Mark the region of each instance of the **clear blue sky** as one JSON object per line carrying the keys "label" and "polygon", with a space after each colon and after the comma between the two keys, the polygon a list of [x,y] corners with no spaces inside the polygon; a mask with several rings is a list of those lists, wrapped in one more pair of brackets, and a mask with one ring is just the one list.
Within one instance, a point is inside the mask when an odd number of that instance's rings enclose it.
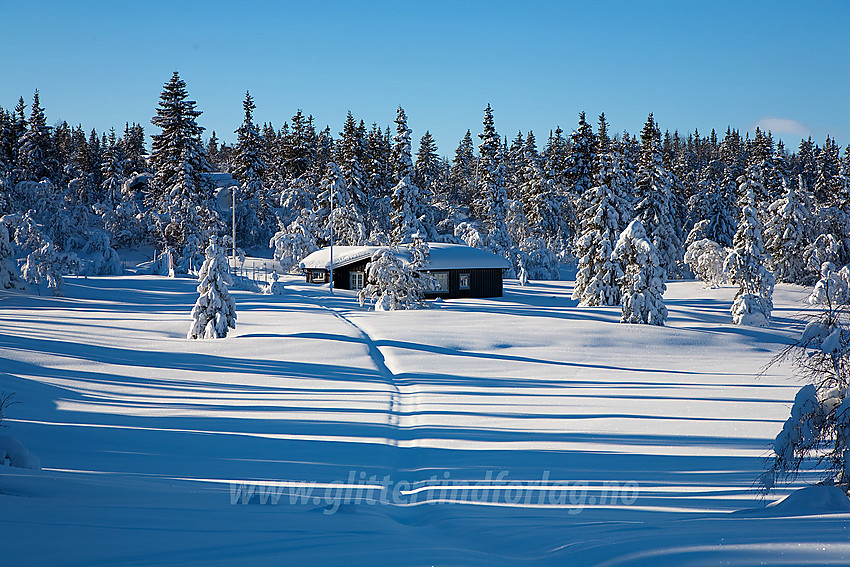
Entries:
{"label": "clear blue sky", "polygon": [[242,115],[241,103],[247,88],[257,103],[256,120],[280,126],[300,108],[315,117],[317,127],[339,132],[348,110],[368,124],[390,125],[399,103],[405,108],[416,142],[428,128],[436,138],[441,154],[450,156],[467,129],[480,133],[483,107],[492,103],[498,131],[512,139],[518,130],[534,130],[541,146],[552,127],[572,131],[582,109],[594,122],[604,110],[614,131],[638,133],[649,112],[653,112],[663,129],[722,133],[728,126],[751,132],[760,121],[794,146],[807,131],[820,144],[828,133],[845,146],[850,142],[850,3],[846,0],[806,1],[590,1],[392,2],[314,1],[100,2],[78,1],[4,2],[0,24],[0,106],[12,109],[20,95],[29,103],[36,87],[52,124],[62,120],[103,131],[135,121],[143,124],[148,135],[157,131],[150,123],[163,85],[177,69],[202,112],[200,124],[231,142]]}

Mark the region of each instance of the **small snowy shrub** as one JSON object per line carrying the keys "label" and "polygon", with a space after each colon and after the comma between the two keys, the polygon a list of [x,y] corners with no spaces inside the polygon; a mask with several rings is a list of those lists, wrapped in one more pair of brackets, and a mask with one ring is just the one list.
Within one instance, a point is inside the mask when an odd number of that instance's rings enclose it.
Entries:
{"label": "small snowy shrub", "polygon": [[659,261],[655,248],[648,239],[642,222],[634,219],[620,235],[611,257],[615,261],[620,262],[623,266],[623,275],[618,279],[621,295],[622,315],[621,322],[663,325],[667,316],[667,309],[663,302],[663,294],[666,290],[665,280],[666,276],[665,270],[659,266]]}
{"label": "small snowy shrub", "polygon": [[832,304],[837,305],[850,301],[850,270],[846,265],[840,270],[836,270],[836,266],[830,262],[824,262],[821,268],[821,277],[814,287],[813,291],[808,298],[808,303],[815,305],[828,305]]}
{"label": "small snowy shrub", "polygon": [[718,287],[726,282],[726,275],[724,271],[724,264],[727,254],[726,250],[714,241],[706,239],[697,240],[690,244],[684,257],[685,262],[699,279],[712,288]]}
{"label": "small snowy shrub", "polygon": [[[818,274],[824,263],[828,262],[840,265],[840,260],[842,244],[835,236],[829,233],[819,234],[812,242],[810,242],[806,247],[803,253],[805,268],[811,274]],[[813,278],[806,283],[810,283],[815,280]]]}
{"label": "small snowy shrub", "polygon": [[823,311],[807,324],[799,340],[782,351],[767,367],[790,359],[796,367],[798,374],[809,382],[796,395],[790,416],[775,439],[774,454],[769,468],[759,479],[762,489],[769,491],[780,481],[795,476],[808,460],[813,460],[824,469],[824,481],[838,484],[847,492],[850,481],[850,395],[850,318],[846,304],[827,303]]}
{"label": "small snowy shrub", "polygon": [[285,290],[283,283],[279,281],[279,276],[278,278],[277,272],[272,272],[271,277],[272,281],[263,288],[262,293],[266,295],[283,295]]}
{"label": "small snowy shrub", "polygon": [[227,336],[228,328],[235,328],[236,315],[234,302],[228,291],[228,286],[232,284],[228,263],[222,249],[216,244],[216,240],[213,236],[205,252],[206,258],[199,272],[199,284],[197,288],[199,295],[191,314],[193,320],[187,335],[188,339],[198,339],[223,338]]}
{"label": "small snowy shrub", "polygon": [[121,261],[117,252],[111,247],[110,238],[105,232],[98,230],[93,230],[89,235],[89,239],[79,252],[80,261],[79,275],[120,275],[122,271]]}
{"label": "small snowy shrub", "polygon": [[34,285],[45,283],[55,296],[63,296],[64,281],[63,274],[78,266],[75,254],[61,253],[56,251],[52,241],[45,239],[41,246],[28,255],[22,269],[22,275],[27,282]]}
{"label": "small snowy shrub", "polygon": [[559,265],[558,258],[547,246],[545,241],[541,238],[527,237],[520,243],[518,252],[515,256],[514,266],[517,273],[524,271],[527,279],[538,280],[559,280]]}
{"label": "small snowy shrub", "polygon": [[518,279],[521,286],[528,286],[528,276],[525,269],[524,262],[520,256],[517,260],[517,264],[519,267]]}

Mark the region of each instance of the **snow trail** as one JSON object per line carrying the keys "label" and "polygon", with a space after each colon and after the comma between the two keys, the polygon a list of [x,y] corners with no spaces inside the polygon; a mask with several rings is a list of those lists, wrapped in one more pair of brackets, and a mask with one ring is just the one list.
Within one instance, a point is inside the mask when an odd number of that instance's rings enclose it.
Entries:
{"label": "snow trail", "polygon": [[[385,379],[387,384],[391,387],[387,421],[388,425],[397,429],[399,422],[399,415],[401,412],[401,393],[396,382],[395,375],[387,365],[383,354],[378,346],[372,338],[360,327],[337,309],[318,304],[319,306],[328,311],[336,317],[350,326],[359,334],[367,348],[369,355],[381,376]],[[398,446],[398,435],[393,438],[388,440],[393,446]]]}

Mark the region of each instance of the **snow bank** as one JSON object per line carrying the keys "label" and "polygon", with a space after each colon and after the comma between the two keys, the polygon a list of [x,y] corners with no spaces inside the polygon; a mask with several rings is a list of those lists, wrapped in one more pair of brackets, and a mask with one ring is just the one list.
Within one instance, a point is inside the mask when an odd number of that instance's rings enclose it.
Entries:
{"label": "snow bank", "polygon": [[15,438],[8,436],[0,436],[0,464],[8,464],[15,467],[41,470],[40,461],[38,457],[29,452],[25,446]]}
{"label": "snow bank", "polygon": [[836,486],[815,485],[796,490],[784,498],[770,504],[763,508],[746,509],[736,513],[742,515],[754,517],[785,517],[833,514],[850,514],[850,500],[843,490]]}

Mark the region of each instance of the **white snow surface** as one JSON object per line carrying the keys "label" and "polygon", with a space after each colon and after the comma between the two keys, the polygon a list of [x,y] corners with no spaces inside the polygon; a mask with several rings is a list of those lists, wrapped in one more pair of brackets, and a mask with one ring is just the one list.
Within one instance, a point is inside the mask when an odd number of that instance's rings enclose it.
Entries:
{"label": "white snow surface", "polygon": [[[183,336],[198,285],[193,279],[146,276],[67,278],[64,298],[0,290],[0,391],[15,392],[16,402],[5,414],[6,431],[41,457],[42,470],[0,466],[0,547],[7,565],[662,565],[848,564],[847,513],[837,513],[832,500],[815,500],[802,516],[799,507],[778,505],[759,517],[731,512],[765,506],[752,488],[800,386],[786,366],[756,376],[765,363],[801,332],[809,288],[777,284],[770,328],[733,326],[728,313],[736,288],[703,289],[698,281],[671,281],[663,299],[670,312],[665,327],[620,324],[620,307],[580,308],[573,299],[569,273],[562,280],[523,286],[509,279],[503,298],[441,301],[441,308],[377,313],[360,309],[354,293],[305,284],[299,276],[284,276],[286,295],[233,291],[241,324],[222,341],[188,341]],[[344,499],[387,480],[398,494]],[[784,497],[812,480],[805,475],[767,500]],[[449,481],[477,490],[448,490]]]}
{"label": "white snow surface", "polygon": [[[492,268],[509,268],[510,264],[506,259],[481,249],[460,244],[440,243],[428,243],[430,250],[429,260],[424,265],[424,269],[429,270]],[[381,246],[334,246],[333,253],[334,266],[347,265],[371,257]],[[305,268],[318,269],[330,269],[330,248],[326,247],[310,254],[300,262]],[[404,262],[408,262],[410,258],[405,245],[400,245],[397,255]]]}

